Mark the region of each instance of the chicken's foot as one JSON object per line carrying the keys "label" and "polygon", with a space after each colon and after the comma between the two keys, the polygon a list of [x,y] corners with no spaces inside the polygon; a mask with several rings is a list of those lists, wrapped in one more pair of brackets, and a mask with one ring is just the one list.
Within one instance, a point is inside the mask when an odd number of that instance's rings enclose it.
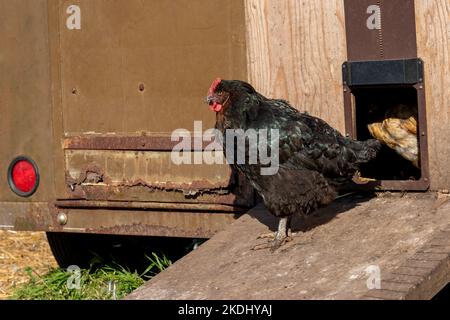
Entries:
{"label": "chicken's foot", "polygon": [[266,243],[257,245],[252,248],[252,250],[260,250],[269,248],[272,252],[276,250],[287,242],[292,241],[290,234],[290,229],[291,217],[284,217],[280,219],[277,232],[268,234],[269,233],[260,235],[257,239],[261,239],[268,238],[273,240]]}

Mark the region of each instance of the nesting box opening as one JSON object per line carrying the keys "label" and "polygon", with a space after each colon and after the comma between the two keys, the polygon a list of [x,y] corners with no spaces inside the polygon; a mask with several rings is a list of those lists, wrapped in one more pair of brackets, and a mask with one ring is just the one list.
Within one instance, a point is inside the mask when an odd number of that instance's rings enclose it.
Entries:
{"label": "nesting box opening", "polygon": [[388,190],[426,190],[429,186],[428,152],[426,110],[423,71],[423,61],[418,58],[410,59],[370,61],[347,61],[343,65],[344,105],[345,114],[346,134],[351,137],[358,140],[364,140],[375,138],[383,143],[383,147],[377,158],[369,163],[362,166],[359,173],[361,183],[371,183],[378,188]]}
{"label": "nesting box opening", "polygon": [[357,88],[352,91],[354,102],[354,116],[355,137],[359,140],[364,140],[375,138],[383,142],[383,146],[378,157],[370,163],[363,165],[360,169],[360,177],[378,180],[395,180],[416,181],[421,179],[422,173],[420,159],[420,147],[418,129],[418,102],[416,89],[412,87],[393,86],[395,87],[388,87]]}

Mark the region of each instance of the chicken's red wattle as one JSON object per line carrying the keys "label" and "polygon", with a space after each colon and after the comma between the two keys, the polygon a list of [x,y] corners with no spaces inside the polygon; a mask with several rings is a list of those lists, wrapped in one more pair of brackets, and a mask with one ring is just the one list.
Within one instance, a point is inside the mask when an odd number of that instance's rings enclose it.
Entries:
{"label": "chicken's red wattle", "polygon": [[216,102],[214,102],[211,106],[210,104],[210,109],[215,112],[219,112],[222,108],[223,107],[222,104],[220,104]]}

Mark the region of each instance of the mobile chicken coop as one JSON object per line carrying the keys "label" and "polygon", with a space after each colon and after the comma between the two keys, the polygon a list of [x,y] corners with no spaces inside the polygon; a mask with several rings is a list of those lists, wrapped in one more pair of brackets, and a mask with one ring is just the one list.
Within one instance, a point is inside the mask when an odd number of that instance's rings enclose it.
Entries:
{"label": "mobile chicken coop", "polygon": [[[49,232],[54,246],[60,246],[61,232],[190,237],[211,237],[255,204],[253,190],[225,165],[176,165],[169,159],[175,142],[170,139],[172,130],[183,128],[192,131],[194,121],[202,121],[204,129],[213,127],[215,119],[203,102],[209,83],[218,76],[227,79],[246,79],[267,96],[284,98],[300,109],[322,118],[343,133],[356,138],[367,138],[368,108],[373,102],[384,108],[396,103],[407,103],[417,110],[420,164],[413,173],[395,153],[389,153],[374,166],[360,173],[377,189],[397,191],[438,191],[450,188],[450,89],[450,8],[447,0],[328,0],[324,1],[302,0],[279,1],[263,0],[178,0],[174,1],[106,0],[20,0],[14,1],[0,0],[0,172],[0,229],[41,230]],[[203,152],[204,143],[193,143],[192,155]]]}

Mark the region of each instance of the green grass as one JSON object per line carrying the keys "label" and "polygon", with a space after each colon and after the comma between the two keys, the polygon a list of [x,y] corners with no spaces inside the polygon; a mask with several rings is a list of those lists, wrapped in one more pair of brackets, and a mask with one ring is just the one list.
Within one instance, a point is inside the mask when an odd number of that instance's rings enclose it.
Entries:
{"label": "green grass", "polygon": [[152,257],[147,257],[149,260],[149,265],[145,271],[140,274],[135,271],[131,271],[115,263],[109,264],[94,268],[86,269],[80,269],[78,273],[59,268],[52,269],[47,274],[42,276],[37,274],[30,268],[26,269],[30,279],[28,283],[16,288],[12,294],[11,299],[31,300],[99,300],[120,299],[143,284],[144,282],[170,265],[171,261],[164,256],[160,257],[153,252]]}

